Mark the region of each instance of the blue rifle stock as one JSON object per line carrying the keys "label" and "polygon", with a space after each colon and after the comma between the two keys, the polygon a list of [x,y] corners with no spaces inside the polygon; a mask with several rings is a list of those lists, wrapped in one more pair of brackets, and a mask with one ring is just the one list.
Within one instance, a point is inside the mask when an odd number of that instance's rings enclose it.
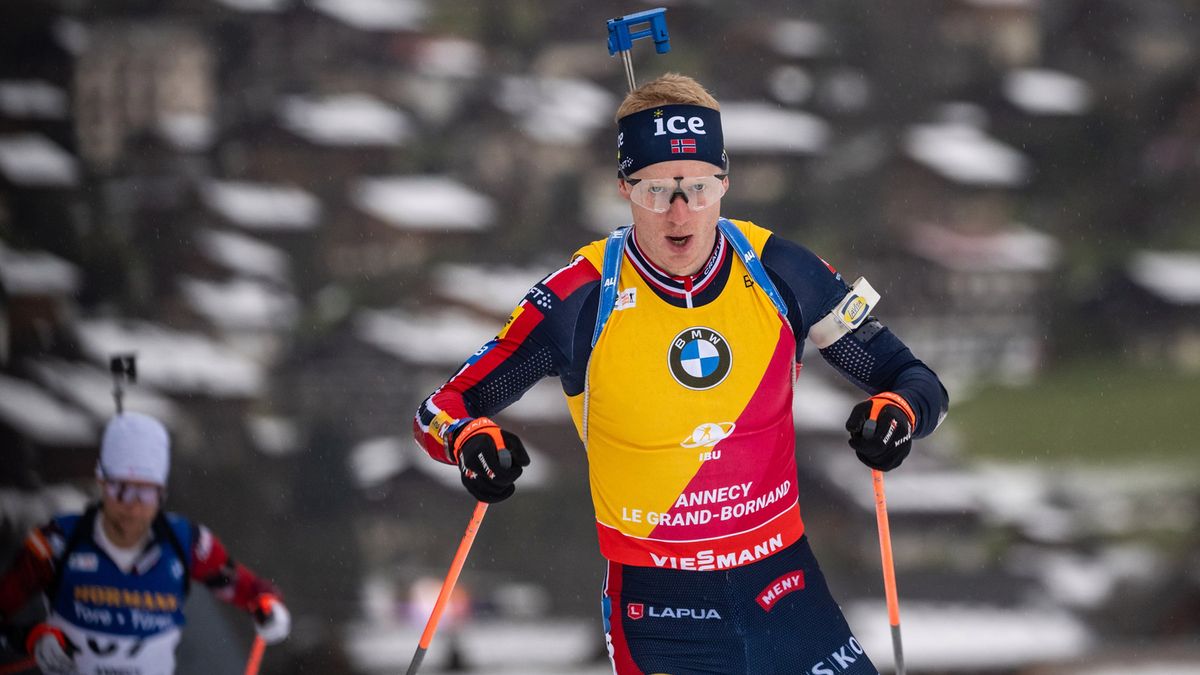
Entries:
{"label": "blue rifle stock", "polygon": [[636,86],[630,54],[634,41],[648,37],[653,39],[657,54],[664,54],[670,51],[670,42],[665,16],[666,8],[657,8],[607,20],[609,56],[620,53],[622,58],[629,90],[632,91]]}

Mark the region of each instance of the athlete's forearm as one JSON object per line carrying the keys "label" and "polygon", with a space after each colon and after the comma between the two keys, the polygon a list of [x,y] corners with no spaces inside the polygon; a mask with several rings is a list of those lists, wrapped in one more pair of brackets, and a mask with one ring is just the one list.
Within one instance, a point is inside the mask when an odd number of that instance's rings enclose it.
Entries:
{"label": "athlete's forearm", "polygon": [[[50,582],[53,576],[53,567],[48,555],[42,555],[31,547],[31,543],[27,540],[26,545],[19,551],[12,565],[0,578],[0,622],[5,622],[12,616],[24,608],[34,596],[41,592]],[[38,536],[35,532],[30,538]]]}
{"label": "athlete's forearm", "polygon": [[445,448],[445,433],[454,423],[467,418],[494,415],[516,401],[531,387],[546,376],[561,375],[566,390],[579,381],[578,364],[586,362],[588,351],[580,349],[579,331],[594,326],[595,308],[586,302],[598,279],[598,274],[585,259],[580,258],[537,283],[514,310],[496,337],[477,350],[449,380],[422,403],[414,416],[413,435],[418,445],[437,461],[453,463]]}
{"label": "athlete's forearm", "polygon": [[232,559],[221,541],[204,526],[198,526],[199,530],[192,552],[192,578],[204,584],[219,599],[234,606],[250,611],[254,609],[254,602],[261,594],[268,593],[279,596],[278,590],[268,581],[258,576],[248,568]]}
{"label": "athlete's forearm", "polygon": [[948,393],[935,373],[920,361],[914,361],[898,374],[890,390],[900,395],[908,402],[916,417],[915,438],[925,437],[935,430],[948,411],[949,399]]}

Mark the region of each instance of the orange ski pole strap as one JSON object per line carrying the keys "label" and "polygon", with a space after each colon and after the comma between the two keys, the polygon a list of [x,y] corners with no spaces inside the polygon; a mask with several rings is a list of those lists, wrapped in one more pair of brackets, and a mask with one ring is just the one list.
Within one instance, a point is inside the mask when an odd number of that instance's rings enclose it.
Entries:
{"label": "orange ski pole strap", "polygon": [[472,437],[482,433],[489,436],[498,450],[507,449],[499,426],[488,417],[479,417],[473,419],[453,434],[452,449],[452,459],[457,463],[461,454],[463,445]]}
{"label": "orange ski pole strap", "polygon": [[480,501],[476,505],[452,563],[418,644],[416,651],[407,671],[407,675],[415,675],[418,670],[439,623],[440,618],[452,593],[488,507],[487,503]]}
{"label": "orange ski pole strap", "polygon": [[895,575],[883,473],[878,470],[872,470],[877,520],[886,600],[893,645],[896,670],[897,675],[905,675],[900,625],[898,596]]}
{"label": "orange ski pole strap", "polygon": [[879,414],[886,405],[894,405],[902,410],[907,418],[911,426],[915,428],[916,424],[916,419],[915,414],[908,402],[901,396],[892,392],[883,392],[870,398],[871,407],[868,419],[873,420],[878,420]]}
{"label": "orange ski pole strap", "polygon": [[516,488],[514,484],[530,461],[522,442],[516,434],[503,430],[486,416],[462,421],[460,426],[449,432],[448,455],[458,466],[464,487],[478,500],[488,503],[496,503],[512,496]]}

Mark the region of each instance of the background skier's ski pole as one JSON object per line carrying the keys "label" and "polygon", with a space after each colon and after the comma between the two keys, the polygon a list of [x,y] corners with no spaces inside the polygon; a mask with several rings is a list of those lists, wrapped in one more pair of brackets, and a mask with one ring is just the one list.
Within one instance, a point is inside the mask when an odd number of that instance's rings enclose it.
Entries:
{"label": "background skier's ski pole", "polygon": [[15,662],[0,666],[0,675],[29,675],[27,674],[38,672],[36,660],[32,657]]}
{"label": "background skier's ski pole", "polygon": [[246,665],[245,675],[257,675],[265,649],[266,644],[264,640],[261,636],[256,636],[252,646],[251,652]]}
{"label": "background skier's ski pole", "polygon": [[[245,671],[245,675],[257,675],[262,660],[266,645],[265,639],[260,635],[256,635],[246,667]],[[269,616],[273,610],[275,601],[271,595],[262,595],[257,601],[256,617],[260,620],[264,617]]]}
{"label": "background skier's ski pole", "polygon": [[894,650],[895,668],[896,675],[905,675],[905,670],[901,637],[897,589],[896,585],[886,501],[883,473],[878,470],[872,470],[876,508],[886,600]]}
{"label": "background skier's ski pole", "polygon": [[[670,50],[669,37],[665,17],[666,8],[658,8],[608,20],[608,48],[610,55],[621,54],[629,90],[634,90],[636,86],[630,53],[633,41],[650,36],[654,41],[657,54],[665,54]],[[644,29],[631,31],[631,27],[646,25]]]}
{"label": "background skier's ski pole", "polygon": [[[441,615],[455,586],[460,573],[488,507],[487,503],[480,501],[476,506],[459,546],[427,623],[406,675],[416,675],[437,627]],[[507,453],[501,453],[502,463]]]}

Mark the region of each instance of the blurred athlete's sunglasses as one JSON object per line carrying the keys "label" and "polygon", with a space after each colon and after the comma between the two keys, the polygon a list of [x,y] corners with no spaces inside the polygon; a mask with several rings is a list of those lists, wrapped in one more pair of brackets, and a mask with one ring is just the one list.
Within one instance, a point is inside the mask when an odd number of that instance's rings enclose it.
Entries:
{"label": "blurred athlete's sunglasses", "polygon": [[102,485],[106,495],[110,498],[125,504],[139,503],[151,506],[159,506],[165,497],[165,490],[159,486],[142,484],[137,484],[120,481],[105,480]]}

